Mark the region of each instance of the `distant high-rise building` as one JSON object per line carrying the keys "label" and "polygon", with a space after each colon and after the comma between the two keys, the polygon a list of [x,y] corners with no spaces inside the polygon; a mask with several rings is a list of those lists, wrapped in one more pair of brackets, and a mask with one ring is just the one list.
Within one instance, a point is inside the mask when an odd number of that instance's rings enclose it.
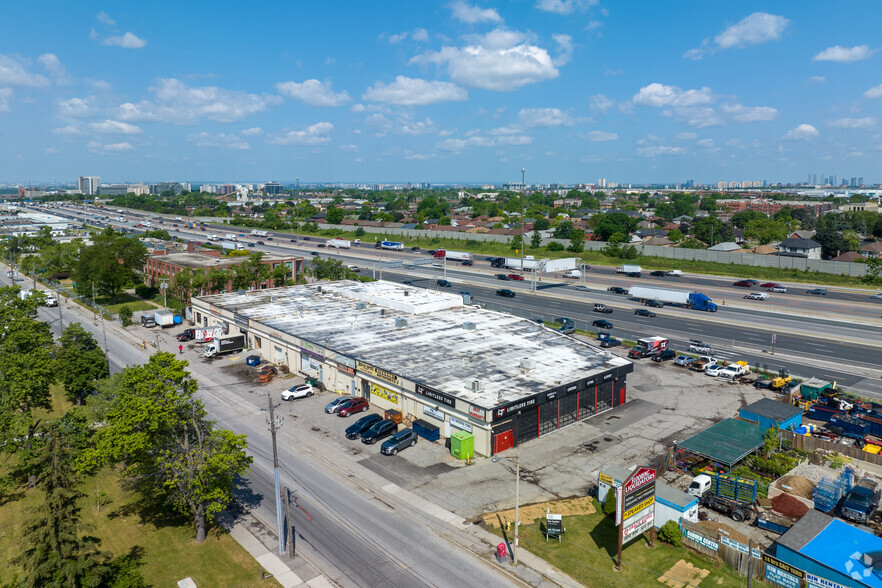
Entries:
{"label": "distant high-rise building", "polygon": [[282,193],[282,187],[280,183],[273,181],[268,181],[264,186],[264,190],[265,194],[270,195],[277,195]]}
{"label": "distant high-rise building", "polygon": [[607,180],[604,178],[600,178],[598,182],[598,186],[601,188],[606,188],[607,186]]}
{"label": "distant high-rise building", "polygon": [[864,184],[864,178],[862,177],[858,177],[858,183],[857,181],[858,186],[863,186]]}
{"label": "distant high-rise building", "polygon": [[94,176],[90,176],[86,177],[78,177],[78,192],[85,195],[94,195],[98,193],[100,184],[100,177]]}

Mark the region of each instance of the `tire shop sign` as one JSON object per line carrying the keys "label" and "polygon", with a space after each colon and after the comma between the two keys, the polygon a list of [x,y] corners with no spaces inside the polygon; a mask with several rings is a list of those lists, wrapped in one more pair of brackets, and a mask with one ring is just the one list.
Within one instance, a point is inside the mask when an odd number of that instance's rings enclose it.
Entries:
{"label": "tire shop sign", "polygon": [[654,519],[655,491],[656,470],[640,465],[623,483],[620,491],[623,496],[621,510],[617,519],[621,520],[620,529],[622,544],[641,534],[652,527]]}
{"label": "tire shop sign", "polygon": [[452,396],[416,383],[415,388],[415,393],[445,405],[451,407],[455,407],[455,400]]}

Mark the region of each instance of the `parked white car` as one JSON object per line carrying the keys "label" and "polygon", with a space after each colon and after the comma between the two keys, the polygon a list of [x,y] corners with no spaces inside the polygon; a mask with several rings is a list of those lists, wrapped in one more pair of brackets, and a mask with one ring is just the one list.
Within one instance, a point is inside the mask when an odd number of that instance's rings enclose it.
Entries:
{"label": "parked white car", "polygon": [[309,384],[304,384],[299,386],[294,386],[282,392],[281,399],[287,401],[295,399],[311,397],[314,393],[313,387]]}
{"label": "parked white car", "polygon": [[705,369],[705,374],[712,377],[716,377],[719,376],[724,368],[724,366],[717,364],[712,364]]}
{"label": "parked white car", "polygon": [[718,375],[719,377],[728,378],[732,378],[739,377],[744,375],[748,372],[742,365],[736,364],[730,364],[721,370]]}

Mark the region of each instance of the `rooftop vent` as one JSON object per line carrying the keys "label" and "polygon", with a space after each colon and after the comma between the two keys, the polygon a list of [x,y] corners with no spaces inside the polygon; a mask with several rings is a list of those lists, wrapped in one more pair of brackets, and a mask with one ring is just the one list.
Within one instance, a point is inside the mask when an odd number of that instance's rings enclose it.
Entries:
{"label": "rooftop vent", "polygon": [[535,369],[536,364],[535,360],[528,358],[520,359],[519,366],[522,370],[530,370]]}
{"label": "rooftop vent", "polygon": [[403,318],[396,318],[395,320],[395,324],[396,328],[401,329],[405,328],[407,325],[407,320]]}
{"label": "rooftop vent", "polygon": [[237,289],[237,294],[241,296],[245,295],[246,293],[247,292],[243,289],[239,289],[238,291]]}
{"label": "rooftop vent", "polygon": [[408,290],[404,290],[404,296],[410,296],[410,291]]}
{"label": "rooftop vent", "polygon": [[483,382],[480,380],[472,380],[470,384],[470,390],[474,392],[478,392],[482,390],[483,388]]}
{"label": "rooftop vent", "polygon": [[363,302],[357,302],[355,306],[355,309],[358,310],[365,310],[366,308],[366,304]]}
{"label": "rooftop vent", "polygon": [[468,321],[464,322],[462,326],[466,330],[472,331],[476,329],[476,323]]}
{"label": "rooftop vent", "polygon": [[386,316],[386,309],[380,309],[380,316]]}

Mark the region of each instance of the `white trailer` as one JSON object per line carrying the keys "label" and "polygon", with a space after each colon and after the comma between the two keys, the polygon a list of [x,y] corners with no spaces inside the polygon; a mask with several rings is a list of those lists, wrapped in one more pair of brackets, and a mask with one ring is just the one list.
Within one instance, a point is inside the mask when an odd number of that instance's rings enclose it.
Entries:
{"label": "white trailer", "polygon": [[577,270],[583,263],[581,259],[575,258],[563,258],[565,259],[550,260],[546,260],[545,265],[545,272],[550,273],[567,272],[571,270]]}
{"label": "white trailer", "polygon": [[380,248],[387,250],[392,250],[403,251],[404,247],[403,243],[399,242],[382,241],[380,244]]}
{"label": "white trailer", "polygon": [[267,237],[269,232],[262,230],[255,229],[251,231],[251,235],[253,236],[260,237]]}
{"label": "white trailer", "polygon": [[237,241],[237,235],[235,234],[226,234],[225,237],[226,240],[231,241]]}
{"label": "white trailer", "polygon": [[625,273],[623,274],[632,273],[640,273],[643,271],[639,265],[623,265],[616,268],[616,273]]}
{"label": "white trailer", "polygon": [[220,244],[224,250],[245,250],[244,244],[230,241],[224,241]]}
{"label": "white trailer", "polygon": [[219,240],[219,236],[216,234],[210,234],[207,236],[207,240],[210,242]]}
{"label": "white trailer", "polygon": [[446,258],[451,261],[461,262],[466,261],[473,261],[473,254],[469,252],[465,252],[445,250],[441,249],[443,250],[439,250],[435,256],[437,258]]}
{"label": "white trailer", "polygon": [[632,286],[629,290],[629,296],[638,300],[658,300],[666,303],[684,306],[690,304],[689,297],[690,293],[686,291],[682,291],[638,286]]}
{"label": "white trailer", "polygon": [[[521,258],[498,258],[491,263],[492,267],[520,270],[522,261]],[[540,269],[540,261],[532,258],[523,258],[523,269],[529,271]]]}
{"label": "white trailer", "polygon": [[334,238],[336,239],[328,239],[325,244],[329,248],[347,249],[351,248],[351,242],[347,240]]}

